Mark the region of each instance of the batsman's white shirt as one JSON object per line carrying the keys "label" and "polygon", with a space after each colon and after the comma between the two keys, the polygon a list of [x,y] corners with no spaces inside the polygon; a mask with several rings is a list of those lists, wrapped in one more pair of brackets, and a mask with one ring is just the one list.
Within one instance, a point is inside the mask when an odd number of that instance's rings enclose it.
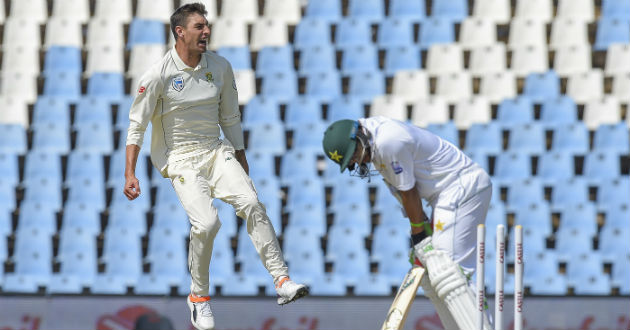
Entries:
{"label": "batsman's white shirt", "polygon": [[359,120],[359,124],[371,133],[372,162],[388,184],[400,191],[406,191],[415,187],[422,198],[427,200],[433,208],[432,216],[434,231],[432,239],[435,247],[450,251],[454,260],[467,270],[475,270],[476,224],[484,223],[491,195],[491,183],[489,175],[454,145],[432,133],[419,127],[385,117],[371,117]]}
{"label": "batsman's white shirt", "polygon": [[[144,132],[150,120],[152,127],[151,160],[163,176],[169,178],[189,218],[191,225],[188,263],[192,278],[191,293],[205,297],[209,292],[209,265],[212,253],[214,239],[221,225],[216,208],[212,204],[215,197],[233,206],[238,216],[246,220],[246,228],[263,263],[275,281],[288,273],[277,238],[264,206],[259,200],[252,181],[235,157],[234,148],[243,150],[243,140],[236,88],[231,67],[227,60],[211,52],[204,52],[199,63],[195,68],[187,66],[173,48],[140,79],[137,95],[131,107],[127,143],[142,146]],[[231,144],[219,139],[220,125]]]}

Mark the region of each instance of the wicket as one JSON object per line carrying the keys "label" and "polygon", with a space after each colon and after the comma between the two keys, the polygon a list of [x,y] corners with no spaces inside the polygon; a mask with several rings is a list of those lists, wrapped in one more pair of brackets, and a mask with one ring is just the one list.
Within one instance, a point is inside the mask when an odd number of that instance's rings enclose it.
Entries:
{"label": "wicket", "polygon": [[[505,264],[505,226],[500,224],[496,228],[495,295],[495,305],[494,322],[495,330],[503,329],[504,280]],[[523,289],[523,241],[522,226],[519,225],[514,227],[514,251],[515,255],[514,262],[514,277],[515,281],[514,290],[514,330],[522,330],[523,322],[523,298],[524,294]],[[485,304],[484,300],[485,294],[484,278],[485,264],[485,225],[480,223],[477,227],[477,250],[476,269],[477,275],[476,279],[477,301],[478,306],[477,311],[477,329],[483,329],[483,320],[485,308]]]}

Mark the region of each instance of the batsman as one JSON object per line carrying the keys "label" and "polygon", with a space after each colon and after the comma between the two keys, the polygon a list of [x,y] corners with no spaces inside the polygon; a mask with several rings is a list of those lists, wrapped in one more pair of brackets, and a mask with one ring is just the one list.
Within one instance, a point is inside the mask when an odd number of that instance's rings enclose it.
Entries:
{"label": "batsman", "polygon": [[[340,167],[342,173],[347,167],[351,175],[368,178],[380,173],[392,193],[400,202],[411,226],[412,253],[415,257],[415,262],[425,268],[428,275],[422,277],[421,285],[426,295],[432,302],[445,329],[475,329],[476,319],[475,285],[471,278],[475,270],[476,240],[476,228],[479,223],[484,223],[492,193],[492,184],[488,174],[454,145],[424,129],[386,117],[372,117],[355,120],[340,120],[331,124],[324,133],[323,146],[325,154]],[[430,220],[423,210],[421,199],[428,201],[433,211]],[[489,320],[485,316],[483,329],[492,329]]]}

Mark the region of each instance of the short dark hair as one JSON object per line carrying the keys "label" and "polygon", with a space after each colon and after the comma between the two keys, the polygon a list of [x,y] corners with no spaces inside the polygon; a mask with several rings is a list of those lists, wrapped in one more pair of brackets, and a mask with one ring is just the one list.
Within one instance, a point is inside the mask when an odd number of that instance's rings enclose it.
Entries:
{"label": "short dark hair", "polygon": [[170,19],[171,30],[176,41],[178,37],[175,30],[176,26],[185,26],[186,23],[189,16],[195,13],[199,14],[205,17],[207,14],[205,7],[202,3],[190,3],[179,7],[171,16]]}

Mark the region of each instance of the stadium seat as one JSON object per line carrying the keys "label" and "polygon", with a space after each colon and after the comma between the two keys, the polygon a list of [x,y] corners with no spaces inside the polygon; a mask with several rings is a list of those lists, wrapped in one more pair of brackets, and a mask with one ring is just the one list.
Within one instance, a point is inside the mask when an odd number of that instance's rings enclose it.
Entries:
{"label": "stadium seat", "polygon": [[542,126],[535,122],[523,124],[513,126],[509,132],[508,150],[512,150],[525,153],[531,155],[539,155],[545,152],[545,146],[546,142],[545,132]]}
{"label": "stadium seat", "polygon": [[221,16],[224,17],[241,20],[247,23],[254,23],[258,16],[258,2],[253,0],[244,0],[246,1],[231,2],[226,4],[222,6]]}
{"label": "stadium seat", "polygon": [[506,58],[507,51],[505,45],[502,43],[493,43],[495,44],[476,47],[471,50],[469,69],[472,75],[478,75],[494,73],[505,73],[507,66],[507,56]]}
{"label": "stadium seat", "polygon": [[527,207],[533,204],[541,205],[545,204],[544,195],[544,187],[541,181],[535,177],[531,177],[521,180],[516,180],[508,184],[507,199],[507,205],[511,208]]}
{"label": "stadium seat", "polygon": [[385,11],[383,2],[379,0],[350,0],[348,4],[348,16],[354,18],[358,19],[363,20],[369,23],[374,23],[381,22],[384,18]]}
{"label": "stadium seat", "polygon": [[573,287],[576,294],[585,295],[608,295],[610,292],[610,279],[603,271],[603,263],[600,255],[595,253],[586,253],[578,256],[578,258],[569,261],[567,265],[567,275],[568,285]]}
{"label": "stadium seat", "polygon": [[527,75],[525,79],[524,90],[524,95],[528,96],[534,103],[541,103],[548,99],[552,99],[557,98],[560,94],[560,80],[557,74],[553,71],[548,71],[545,73],[535,73]]}
{"label": "stadium seat", "polygon": [[266,0],[264,6],[263,17],[267,17],[277,19],[282,21],[289,25],[294,25],[298,24],[301,20],[301,2],[297,0]]}
{"label": "stadium seat", "polygon": [[311,75],[315,74],[336,72],[336,56],[334,47],[329,44],[324,44],[320,45],[311,45],[305,46],[300,50],[299,73],[302,75]]}
{"label": "stadium seat", "polygon": [[436,17],[448,19],[454,22],[459,22],[468,16],[468,2],[464,0],[458,0],[454,1],[450,0],[434,0],[432,4],[432,17]]}
{"label": "stadium seat", "polygon": [[609,207],[617,207],[621,205],[626,204],[630,201],[630,191],[627,189],[630,185],[630,178],[627,176],[618,176],[620,177],[604,180],[603,179],[597,188],[597,203],[600,209],[606,210]]}
{"label": "stadium seat", "polygon": [[551,129],[553,130],[561,125],[566,125],[576,123],[578,119],[577,114],[577,106],[572,98],[562,94],[561,96],[551,99],[546,99],[542,104],[540,115],[540,121],[547,129]]}
{"label": "stadium seat", "polygon": [[79,100],[81,93],[80,72],[53,71],[45,74],[44,89],[43,95],[54,97],[60,99],[64,99],[65,101],[73,103]]}
{"label": "stadium seat", "polygon": [[574,158],[572,154],[568,152],[558,151],[549,151],[541,154],[538,163],[538,168],[537,175],[542,181],[546,185],[552,184],[559,181],[569,180],[574,178],[575,174]]}
{"label": "stadium seat", "polygon": [[[321,237],[326,234],[326,214],[325,209],[322,204],[316,201],[311,202],[301,201],[296,202],[291,202],[285,209],[288,214],[288,224],[285,230],[285,239],[288,239],[289,235],[295,235],[294,232],[302,233],[300,237],[307,235]],[[319,248],[318,239],[316,245],[311,245]],[[285,250],[285,254],[291,254],[294,252],[289,252]],[[293,232],[287,232],[289,228],[293,229]],[[301,242],[296,243],[301,245]]]}
{"label": "stadium seat", "polygon": [[324,261],[323,255],[320,249],[310,250],[303,249],[289,261],[292,276],[301,279],[301,282],[309,285],[313,282],[315,278],[322,276],[324,273]]}
{"label": "stadium seat", "polygon": [[91,293],[96,294],[122,295],[127,293],[127,289],[128,285],[125,277],[115,274],[106,273],[98,274],[93,284],[90,288]]}
{"label": "stadium seat", "polygon": [[349,78],[350,79],[349,86],[349,95],[358,99],[363,103],[370,103],[374,97],[385,94],[385,79],[382,73],[378,71],[373,72],[360,72],[351,74]]}
{"label": "stadium seat", "polygon": [[576,229],[583,232],[592,237],[596,235],[598,230],[597,217],[597,211],[594,203],[588,201],[584,203],[580,203],[576,202],[572,205],[567,206],[566,208],[560,210],[560,223],[558,227],[558,234],[563,231],[572,230]]}
{"label": "stadium seat", "polygon": [[331,123],[338,120],[347,119],[357,119],[365,117],[363,106],[358,98],[348,96],[344,96],[333,99],[330,103],[328,109],[327,121]]}
{"label": "stadium seat", "polygon": [[250,49],[253,51],[258,51],[267,46],[283,46],[288,44],[288,28],[285,22],[272,18],[266,18],[258,18],[254,23],[252,29],[252,35],[250,43]]}
{"label": "stadium seat", "polygon": [[[85,46],[88,51],[91,51],[100,47],[106,46],[114,49],[123,48],[125,38],[122,21],[114,15],[108,15],[106,16],[96,16],[89,21]],[[112,3],[116,3],[118,1],[112,1]],[[127,0],[118,0],[122,2]],[[98,1],[102,3],[106,1]]]}
{"label": "stadium seat", "polygon": [[310,287],[310,293],[314,296],[345,296],[347,288],[342,276],[334,273],[326,273],[321,276],[315,278]]}
{"label": "stadium seat", "polygon": [[[122,251],[114,251],[116,252],[111,252],[106,255],[103,255],[102,259],[105,264],[105,274],[119,277],[126,286],[133,286],[137,284],[139,277],[142,272],[140,255],[134,252]],[[101,281],[98,275],[95,280],[95,284]]]}
{"label": "stadium seat", "polygon": [[630,206],[626,203],[620,204],[609,207],[606,209],[604,211],[606,221],[605,224],[606,227],[614,227],[627,228],[628,226],[627,220],[630,215]]}
{"label": "stadium seat", "polygon": [[466,135],[466,141],[464,149],[466,153],[480,153],[484,155],[498,155],[502,150],[502,146],[501,144],[502,138],[500,126],[496,122],[492,122],[485,124],[472,124],[468,129]]}
{"label": "stadium seat", "polygon": [[455,145],[455,146],[459,146],[459,140],[457,126],[456,128],[455,124],[451,121],[444,123],[434,123],[427,125],[426,129],[434,134],[438,135],[441,138]]}
{"label": "stadium seat", "polygon": [[481,18],[470,17],[463,20],[461,24],[461,34],[459,40],[459,42],[465,50],[472,50],[486,46],[490,46],[496,44],[496,28],[494,23],[492,20]]}
{"label": "stadium seat", "polygon": [[164,23],[160,21],[151,19],[143,19],[136,16],[130,23],[127,45],[127,49],[131,49],[138,44],[165,44],[166,40],[164,32]]}
{"label": "stadium seat", "polygon": [[113,145],[112,129],[110,124],[105,123],[92,122],[81,126],[77,126],[76,145],[75,151],[85,151],[103,154],[109,154],[114,150]]}
{"label": "stadium seat", "polygon": [[246,129],[251,125],[255,125],[269,123],[276,124],[280,123],[280,109],[278,100],[273,97],[260,95],[252,98],[245,106],[242,118],[243,125]]}
{"label": "stadium seat", "polygon": [[44,68],[43,73],[45,77],[52,73],[62,71],[67,73],[76,75],[82,72],[81,51],[79,47],[65,46],[53,46],[47,49],[44,59]]}
{"label": "stadium seat", "polygon": [[[392,85],[392,94],[403,98],[407,104],[412,104],[417,101],[423,100],[427,100],[429,95],[429,78],[425,71],[418,69],[412,70],[399,70],[394,73]],[[429,110],[427,113],[431,113]]]}
{"label": "stadium seat", "polygon": [[630,228],[619,228],[604,226],[601,231],[599,237],[599,245],[598,250],[600,253],[604,262],[609,262],[613,263],[617,260],[621,260],[628,257],[628,251],[630,251],[630,241],[627,240],[628,235],[630,235]]}
{"label": "stadium seat", "polygon": [[378,26],[377,41],[378,47],[382,49],[397,46],[411,46],[414,42],[413,23],[407,19],[396,17],[392,18],[386,18],[380,21]]}
{"label": "stadium seat", "polygon": [[568,262],[575,259],[582,254],[586,253],[587,254],[593,253],[592,237],[585,232],[578,229],[570,229],[572,230],[560,231],[555,236],[555,249],[558,255],[559,262]]}
{"label": "stadium seat", "polygon": [[261,48],[258,52],[256,63],[256,76],[265,76],[269,74],[280,73],[290,73],[294,71],[293,56],[293,48],[289,45],[282,46],[266,46]]}
{"label": "stadium seat", "polygon": [[39,0],[33,1],[22,1],[12,0],[9,1],[11,6],[10,17],[16,17],[23,18],[28,17],[39,24],[44,24],[46,21],[48,16],[47,7],[47,2]]}
{"label": "stadium seat", "polygon": [[572,46],[585,46],[590,47],[588,39],[587,25],[585,21],[568,17],[557,17],[552,23],[550,40],[549,44],[550,48],[555,50]]}
{"label": "stadium seat", "polygon": [[[26,207],[33,207],[36,205],[41,205],[41,208],[53,211],[61,210],[63,197],[61,188],[59,182],[55,182],[44,177],[39,177],[39,178],[27,181],[24,184],[25,193],[22,207],[26,209]],[[54,232],[56,225],[54,220],[49,220],[53,223],[48,228]],[[25,212],[21,212],[25,216],[30,213]],[[29,204],[26,202],[33,203],[35,204]]]}
{"label": "stadium seat", "polygon": [[555,54],[553,67],[560,76],[565,76],[587,72],[587,71],[591,70],[591,50],[589,45],[575,45],[571,46],[564,46],[557,49]]}
{"label": "stadium seat", "polygon": [[285,112],[285,119],[284,121],[288,129],[293,129],[295,135],[295,131],[298,126],[309,123],[315,124],[323,122],[321,107],[320,103],[315,99],[304,96],[299,96],[289,101],[287,104]]}
{"label": "stadium seat", "polygon": [[301,123],[294,126],[293,134],[292,147],[304,150],[311,150],[318,153],[321,153],[321,137],[326,129],[327,127],[323,122],[319,121],[316,121],[308,123]]}
{"label": "stadium seat", "polygon": [[89,20],[90,16],[90,6],[89,1],[83,0],[67,0],[63,1],[58,1],[53,4],[52,9],[52,13],[51,17],[65,18],[71,20],[76,21],[82,24],[86,24]]}
{"label": "stadium seat", "polygon": [[333,226],[338,227],[350,227],[361,235],[364,236],[368,236],[371,232],[371,217],[369,204],[358,202],[347,201],[342,203],[335,203],[335,205],[328,210],[333,214],[334,221]]}
{"label": "stadium seat", "polygon": [[371,260],[377,262],[381,262],[386,259],[396,257],[394,256],[398,253],[404,254],[409,252],[409,242],[410,236],[408,230],[402,230],[397,227],[384,225],[380,225],[375,228],[373,236]]}
{"label": "stadium seat", "polygon": [[[67,129],[70,129],[70,106],[68,101],[64,97],[44,96],[40,96],[34,105],[33,110],[32,129],[36,130],[40,126],[44,126],[50,122],[61,125]],[[14,139],[19,137],[19,134],[14,133],[12,136]],[[20,145],[18,142],[16,146]]]}
{"label": "stadium seat", "polygon": [[[412,105],[411,122],[415,125],[421,127],[426,127],[432,124],[444,124],[449,122],[449,112],[447,103],[444,99],[437,97],[431,97],[433,98],[415,100]],[[428,84],[424,86],[428,88]],[[426,80],[424,80],[425,84]]]}
{"label": "stadium seat", "polygon": [[254,296],[258,294],[259,289],[258,287],[259,283],[257,282],[255,277],[247,275],[243,273],[237,273],[230,281],[226,281],[221,287],[221,291],[223,295],[230,296]]}
{"label": "stadium seat", "polygon": [[173,0],[161,0],[157,1],[145,0],[138,0],[136,10],[135,17],[140,19],[160,21],[168,25],[174,7]]}
{"label": "stadium seat", "polygon": [[310,151],[298,149],[293,149],[286,152],[281,158],[280,175],[281,180],[286,183],[294,182],[295,180],[304,179],[317,179],[317,160],[316,153]]}
{"label": "stadium seat", "polygon": [[583,175],[593,184],[597,184],[603,180],[617,178],[621,173],[619,155],[601,151],[594,151],[586,155],[584,162],[584,168]]}
{"label": "stadium seat", "polygon": [[533,19],[538,20],[545,23],[550,21],[553,15],[553,1],[549,0],[531,0],[527,1],[523,0],[519,0],[516,4],[515,11],[515,18]]}
{"label": "stadium seat", "polygon": [[630,10],[630,6],[627,2],[620,0],[603,0],[601,4],[601,16],[608,18],[619,18],[626,21],[630,20],[630,14],[628,14]]}
{"label": "stadium seat", "polygon": [[306,74],[306,95],[311,98],[323,103],[331,103],[342,95],[341,75],[335,70],[326,70],[328,71],[313,72]]}
{"label": "stadium seat", "polygon": [[614,152],[622,154],[629,152],[630,148],[628,141],[630,141],[628,127],[623,123],[614,124],[601,125],[595,130],[593,145],[593,150],[598,151],[605,151]]}
{"label": "stadium seat", "polygon": [[87,85],[87,96],[104,97],[111,101],[116,101],[124,96],[124,79],[122,73],[95,73],[90,76]]}
{"label": "stadium seat", "polygon": [[613,264],[612,277],[611,283],[613,287],[617,287],[620,293],[625,295],[630,294],[630,285],[627,280],[628,276],[630,276],[630,258],[626,257],[625,258],[616,260],[617,261]]}
{"label": "stadium seat", "polygon": [[461,72],[464,68],[463,51],[460,45],[455,43],[446,43],[444,44],[439,44],[431,45],[428,50],[426,68],[428,74],[436,75]]}
{"label": "stadium seat", "polygon": [[122,46],[97,45],[88,51],[87,60],[85,71],[85,75],[88,77],[97,72],[105,72],[124,73],[124,51]]}
{"label": "stadium seat", "polygon": [[515,99],[517,95],[517,87],[516,82],[517,80],[513,72],[509,71],[503,71],[505,72],[488,73],[482,74],[479,90],[479,94],[484,97],[493,104],[501,103],[505,99]]}
{"label": "stadium seat", "polygon": [[582,104],[597,101],[604,97],[603,82],[603,73],[601,69],[593,69],[586,72],[576,73],[569,76],[567,84],[567,95],[571,97],[576,103]]}
{"label": "stadium seat", "polygon": [[250,167],[250,172],[249,174],[255,182],[257,178],[262,178],[266,179],[275,176],[275,160],[272,155],[259,152],[253,152],[249,151],[247,156]]}
{"label": "stadium seat", "polygon": [[546,46],[546,39],[545,26],[544,22],[535,18],[527,18],[521,17],[512,19],[510,23],[509,38],[508,47],[513,50],[529,46]]}
{"label": "stadium seat", "polygon": [[428,50],[433,44],[451,43],[455,42],[455,35],[454,24],[451,19],[445,18],[431,17],[423,21],[420,28],[419,43],[421,50]]}
{"label": "stadium seat", "polygon": [[406,19],[410,20],[414,23],[418,23],[422,21],[426,18],[426,12],[425,3],[421,1],[403,0],[393,0],[389,2],[389,8],[388,13],[389,17],[394,17]]}
{"label": "stadium seat", "polygon": [[563,151],[583,155],[589,151],[589,135],[588,130],[583,122],[577,122],[570,124],[559,124],[553,131],[551,151]]}
{"label": "stadium seat", "polygon": [[403,99],[393,95],[384,95],[380,96],[377,96],[374,98],[370,107],[369,116],[383,116],[395,119],[403,122],[408,120],[407,109]]}
{"label": "stadium seat", "polygon": [[[0,153],[7,154],[24,155],[27,150],[27,136],[25,128],[23,126],[16,124],[0,124]],[[14,176],[18,179],[16,175]]]}
{"label": "stadium seat", "polygon": [[2,71],[17,71],[32,76],[37,76],[40,72],[39,53],[39,49],[27,46],[16,46],[8,49],[4,49],[2,64]]}
{"label": "stadium seat", "polygon": [[[86,203],[74,202],[67,202],[64,207],[62,219],[62,233],[70,233],[70,238],[73,235],[81,236],[82,235],[91,235],[93,238],[101,232],[101,220],[99,212]],[[62,243],[60,250],[64,251]]]}
{"label": "stadium seat", "polygon": [[329,231],[326,249],[326,255],[325,257],[327,261],[335,262],[339,259],[341,254],[345,252],[361,251],[357,253],[363,254],[365,252],[364,243],[364,238],[354,227],[332,226]]}
{"label": "stadium seat", "polygon": [[210,49],[218,49],[222,47],[243,47],[248,46],[247,25],[245,21],[236,18],[220,17],[213,22],[210,40]]}
{"label": "stadium seat", "polygon": [[97,274],[97,255],[96,244],[90,250],[89,246],[82,250],[77,249],[63,254],[63,255],[58,256],[58,261],[61,263],[60,274],[74,276],[81,287],[92,285]]}
{"label": "stadium seat", "polygon": [[613,17],[602,16],[597,22],[597,29],[593,49],[597,51],[604,51],[611,45],[614,43],[619,43],[626,44],[630,43],[630,20]]}
{"label": "stadium seat", "polygon": [[50,17],[46,24],[46,30],[44,48],[48,48],[54,46],[60,46],[81,47],[83,42],[81,27],[81,23],[72,19],[60,17]]}
{"label": "stadium seat", "polygon": [[298,95],[297,86],[297,75],[292,71],[288,72],[278,73],[280,72],[265,75],[262,79],[261,95],[273,98],[284,104],[294,97]]}
{"label": "stadium seat", "polygon": [[[483,124],[491,121],[491,108],[488,100],[481,96],[477,96],[469,99],[461,99],[456,102],[454,116],[454,122],[458,129],[466,129],[475,124]],[[465,78],[467,87],[470,87],[470,79]],[[454,89],[450,92],[456,93],[456,89]]]}
{"label": "stadium seat", "polygon": [[275,124],[269,123],[253,125],[249,128],[248,152],[255,151],[268,152],[274,155],[281,155],[285,150],[285,134],[283,125],[279,123]]}
{"label": "stadium seat", "polygon": [[378,52],[376,48],[369,44],[360,44],[356,45],[349,45],[345,47],[342,54],[341,67],[341,73],[344,75],[350,75],[360,73],[372,73],[378,71]]}
{"label": "stadium seat", "polygon": [[533,100],[529,97],[524,95],[511,99],[505,99],[499,103],[497,111],[497,116],[496,120],[503,130],[504,129],[509,130],[515,127],[527,124],[534,120],[534,107]]}
{"label": "stadium seat", "polygon": [[95,11],[94,16],[99,18],[106,17],[110,17],[117,20],[121,23],[129,23],[132,18],[132,5],[130,1],[126,0],[97,0],[95,6]]}
{"label": "stadium seat", "polygon": [[248,70],[252,69],[249,47],[245,46],[237,47],[226,47],[217,48],[216,53],[219,55],[227,59],[230,63],[234,71],[244,70]]}
{"label": "stadium seat", "polygon": [[333,273],[341,277],[345,281],[346,285],[351,285],[356,286],[361,278],[369,274],[369,261],[367,251],[358,249],[354,251],[350,251],[340,252],[333,264]]}
{"label": "stadium seat", "polygon": [[625,74],[630,73],[630,66],[625,59],[630,55],[630,45],[624,44],[612,43],[609,47],[606,54],[606,59],[604,69],[606,75],[610,75]]}
{"label": "stadium seat", "polygon": [[339,21],[342,17],[342,4],[340,0],[324,0],[320,1],[308,2],[305,9],[305,18],[314,18],[323,19],[330,23]]}
{"label": "stadium seat", "polygon": [[81,179],[86,178],[92,179],[102,185],[104,185],[104,177],[105,179],[103,160],[102,155],[87,151],[73,151],[68,157],[68,163],[66,171],[65,182],[67,186],[74,186],[79,184]]}
{"label": "stadium seat", "polygon": [[[57,226],[55,213],[60,209],[61,203],[61,196],[60,192],[53,192],[53,189],[45,186],[45,179],[42,178],[41,189],[32,189],[35,187],[26,187],[27,192],[24,200],[21,205],[16,231],[25,231],[31,228],[37,228],[42,232],[48,235],[54,235],[57,230]],[[41,196],[46,193],[50,194],[47,196]]]}
{"label": "stadium seat", "polygon": [[561,0],[558,2],[556,18],[571,19],[578,21],[585,22],[592,22],[595,16],[595,6],[593,2],[589,0],[580,0],[576,1],[572,0]]}
{"label": "stadium seat", "polygon": [[507,24],[511,17],[511,1],[507,0],[480,0],[474,2],[472,12],[472,16],[480,18],[488,19],[497,24]]}
{"label": "stadium seat", "polygon": [[121,204],[109,207],[108,228],[124,228],[134,233],[139,236],[143,236],[147,234],[147,227],[146,218],[144,210],[140,207],[134,206],[137,204],[128,203],[127,205]]}
{"label": "stadium seat", "polygon": [[385,60],[384,71],[387,76],[395,76],[400,71],[410,72],[421,68],[422,56],[418,48],[414,45],[409,45],[405,46],[392,46],[385,49]]}
{"label": "stadium seat", "polygon": [[389,278],[379,273],[370,273],[365,276],[359,279],[354,289],[354,293],[358,296],[389,296],[392,292],[392,287]]}
{"label": "stadium seat", "polygon": [[584,114],[583,120],[587,127],[592,130],[596,130],[600,125],[607,124],[617,124],[621,118],[621,111],[619,101],[613,96],[604,96],[603,98],[591,100],[585,103]]}
{"label": "stadium seat", "polygon": [[511,69],[518,77],[524,77],[532,73],[543,73],[548,71],[547,49],[546,45],[537,45],[519,46],[512,50]]}
{"label": "stadium seat", "polygon": [[475,106],[480,104],[485,107],[487,100],[482,97],[473,95],[472,78],[468,72],[462,71],[464,72],[448,73],[438,75],[436,88],[434,96],[443,97],[447,103],[454,103],[463,102],[466,104]]}
{"label": "stadium seat", "polygon": [[494,181],[498,184],[507,184],[515,180],[520,180],[529,178],[532,174],[530,157],[522,153],[515,151],[510,151],[499,154],[496,159],[493,181]]}

